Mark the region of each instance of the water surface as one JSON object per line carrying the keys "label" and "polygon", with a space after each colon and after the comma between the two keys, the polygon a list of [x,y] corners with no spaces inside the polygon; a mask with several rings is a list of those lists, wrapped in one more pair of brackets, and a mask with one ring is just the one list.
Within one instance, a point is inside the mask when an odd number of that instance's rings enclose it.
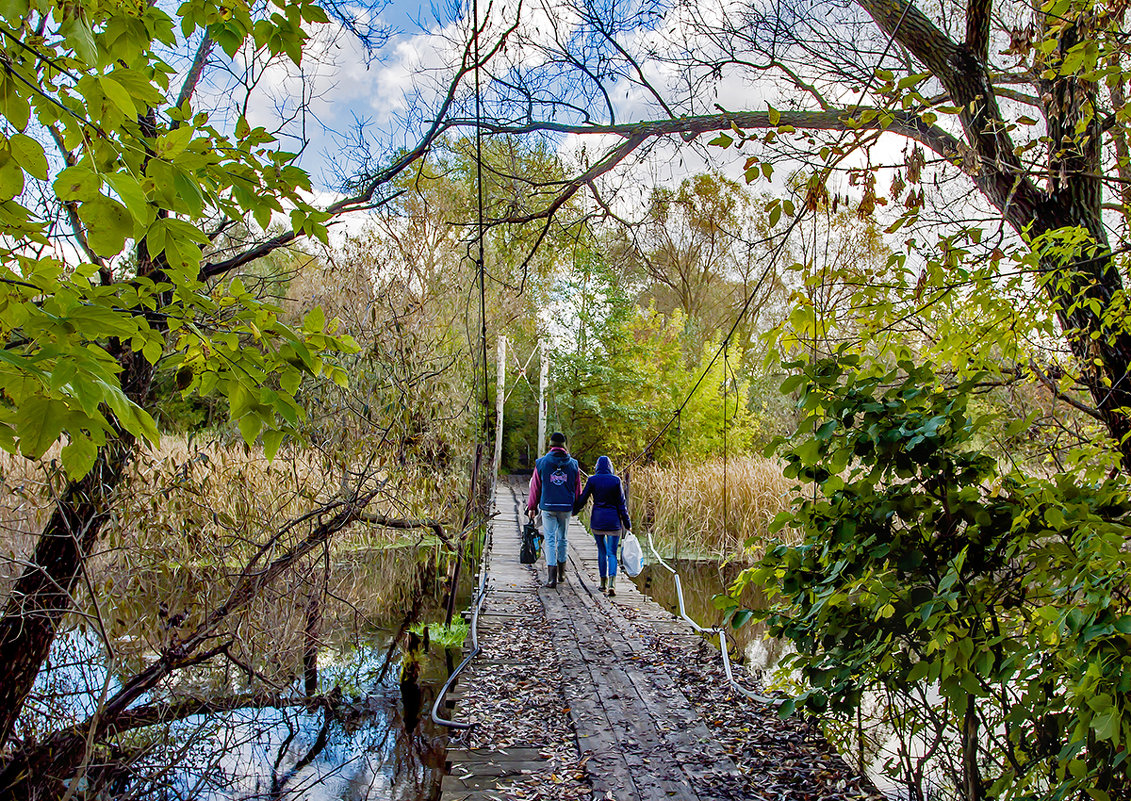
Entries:
{"label": "water surface", "polygon": [[[331,566],[335,602],[327,602],[319,637],[317,691],[332,701],[312,708],[284,703],[274,707],[237,709],[129,731],[97,755],[82,786],[114,798],[163,799],[307,799],[311,801],[430,801],[438,796],[444,761],[444,729],[432,725],[429,713],[435,694],[459,658],[459,652],[435,645],[407,654],[404,628],[413,622],[443,621],[444,585],[450,566],[431,549],[391,548],[351,554]],[[129,578],[136,591],[127,602],[101,611],[113,617],[109,642],[89,620],[78,621],[56,641],[21,723],[25,736],[83,720],[158,652],[159,639],[177,610],[144,604],[144,599],[194,598],[209,579],[199,568],[180,566]],[[264,681],[253,682],[240,669],[215,658],[209,667],[182,673],[138,702],[151,703],[191,697],[218,698],[251,690],[277,693],[285,699],[303,696],[301,665],[293,662],[271,665],[269,656],[259,660]],[[269,622],[252,615],[232,628],[236,638],[249,622],[258,623],[254,636],[270,635]],[[462,577],[455,609],[466,608],[470,594],[470,569]],[[271,612],[286,611],[287,598],[274,598]],[[264,680],[292,677],[280,686],[265,687]],[[291,599],[300,615],[307,597]],[[263,643],[245,648],[258,655]]]}

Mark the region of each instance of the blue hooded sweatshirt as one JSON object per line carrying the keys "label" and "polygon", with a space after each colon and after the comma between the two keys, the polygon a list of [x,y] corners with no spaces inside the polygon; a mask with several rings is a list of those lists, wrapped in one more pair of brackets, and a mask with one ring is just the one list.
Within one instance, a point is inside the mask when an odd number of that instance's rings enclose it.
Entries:
{"label": "blue hooded sweatshirt", "polygon": [[620,478],[614,474],[610,459],[606,456],[599,456],[595,466],[595,473],[589,477],[582,492],[574,505],[574,514],[578,513],[584,506],[589,497],[593,496],[593,508],[590,521],[590,529],[595,532],[605,532],[631,528],[630,521]]}
{"label": "blue hooded sweatshirt", "polygon": [[554,446],[548,453],[537,460],[530,484],[527,507],[530,511],[537,508],[547,511],[563,512],[572,510],[580,489],[580,473],[577,461],[570,456],[564,447]]}

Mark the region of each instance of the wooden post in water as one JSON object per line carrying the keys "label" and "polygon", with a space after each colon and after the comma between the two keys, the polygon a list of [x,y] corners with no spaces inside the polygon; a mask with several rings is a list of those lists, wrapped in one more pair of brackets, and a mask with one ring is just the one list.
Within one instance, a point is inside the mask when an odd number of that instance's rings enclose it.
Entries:
{"label": "wooden post in water", "polygon": [[320,642],[323,600],[328,591],[330,565],[329,542],[323,545],[323,566],[321,587],[310,590],[307,606],[304,633],[305,640],[303,658],[304,692],[309,699],[318,693],[318,649]]}
{"label": "wooden post in water", "polygon": [[497,478],[501,464],[503,440],[503,423],[505,396],[506,366],[506,355],[507,343],[505,335],[498,335],[497,366],[496,428],[492,475],[492,479]]}
{"label": "wooden post in water", "polygon": [[471,520],[476,511],[479,475],[482,468],[482,460],[485,447],[484,443],[478,442],[476,446],[469,483],[469,491],[461,527],[463,533],[459,536],[456,562],[453,568],[449,586],[449,592],[446,604],[445,626],[450,627],[454,616],[454,607],[465,546],[466,533]]}
{"label": "wooden post in water", "polygon": [[546,391],[548,383],[548,367],[547,350],[545,344],[545,340],[540,338],[539,343],[540,355],[539,402],[537,436],[538,436],[535,458],[539,457],[544,453],[546,446],[546,427],[547,405]]}

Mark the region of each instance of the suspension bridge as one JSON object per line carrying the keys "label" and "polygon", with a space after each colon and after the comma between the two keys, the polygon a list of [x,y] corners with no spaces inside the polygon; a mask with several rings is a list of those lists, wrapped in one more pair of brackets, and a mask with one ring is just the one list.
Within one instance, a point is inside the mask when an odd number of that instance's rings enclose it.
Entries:
{"label": "suspension bridge", "polygon": [[[467,661],[436,701],[432,716],[453,728],[441,801],[537,798],[586,798],[622,801],[672,799],[709,801],[744,798],[874,798],[872,786],[834,754],[811,724],[799,719],[780,720],[772,701],[737,685],[728,687],[729,661],[706,702],[694,677],[689,689],[685,667],[708,650],[721,665],[723,656],[705,636],[717,633],[668,612],[624,580],[612,599],[597,590],[596,550],[589,535],[575,518],[570,523],[567,580],[553,589],[542,586],[544,565],[521,565],[519,554],[525,487],[500,481],[494,493],[494,521],[482,562]],[[717,725],[720,717],[733,722],[736,710],[746,714],[765,750],[746,759]],[[787,743],[787,756],[778,761],[771,752]]]}

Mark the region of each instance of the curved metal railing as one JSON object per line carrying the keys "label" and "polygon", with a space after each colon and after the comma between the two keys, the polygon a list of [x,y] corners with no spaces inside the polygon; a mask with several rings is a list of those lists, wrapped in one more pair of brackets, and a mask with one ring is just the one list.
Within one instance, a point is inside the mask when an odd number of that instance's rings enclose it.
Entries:
{"label": "curved metal railing", "polygon": [[448,678],[437,695],[431,710],[431,719],[436,724],[455,729],[466,730],[475,725],[474,723],[465,723],[449,720],[440,716],[439,710],[451,686],[463,670],[481,650],[478,641],[477,626],[480,609],[487,593],[487,555],[492,543],[493,534],[490,520],[487,520],[487,532],[481,557],[480,577],[476,598],[472,606],[472,615],[470,625],[472,648],[466,657]]}
{"label": "curved metal railing", "polygon": [[728,649],[725,627],[703,627],[688,615],[686,611],[681,580],[678,572],[661,557],[655,548],[650,531],[648,537],[649,548],[658,562],[673,575],[676,590],[679,616],[700,634],[708,635],[717,634],[719,638],[719,646],[728,683],[738,692],[748,698],[764,703],[778,705],[781,701],[751,691],[740,685],[734,677]]}

